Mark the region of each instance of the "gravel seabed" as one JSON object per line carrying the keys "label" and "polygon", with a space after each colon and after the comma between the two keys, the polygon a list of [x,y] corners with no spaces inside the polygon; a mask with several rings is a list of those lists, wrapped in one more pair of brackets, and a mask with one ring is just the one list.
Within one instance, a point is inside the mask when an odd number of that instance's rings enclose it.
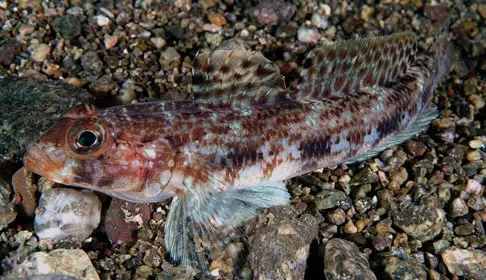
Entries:
{"label": "gravel seabed", "polygon": [[[451,73],[435,92],[434,101],[441,113],[427,131],[399,146],[390,148],[374,158],[351,165],[321,170],[289,181],[288,187],[292,197],[291,206],[265,210],[256,218],[246,223],[232,243],[224,250],[213,252],[208,264],[213,277],[219,279],[291,279],[313,279],[320,278],[335,279],[352,274],[375,275],[377,279],[477,279],[486,278],[485,192],[486,176],[486,78],[486,5],[470,1],[385,0],[381,1],[287,1],[180,0],[172,1],[143,0],[139,1],[52,1],[0,0],[0,73],[21,77],[33,83],[61,81],[90,93],[99,107],[162,99],[167,100],[184,99],[189,96],[192,60],[198,52],[210,51],[229,38],[241,38],[252,50],[261,50],[266,57],[276,62],[291,88],[299,72],[307,51],[319,45],[337,40],[412,31],[419,37],[423,47],[432,41],[438,27],[449,21],[448,34],[456,49],[457,57]],[[21,262],[36,257],[73,255],[87,255],[86,274],[80,278],[102,279],[192,279],[190,272],[174,266],[163,244],[164,234],[161,227],[171,203],[167,201],[144,207],[145,226],[123,245],[109,241],[103,225],[86,241],[53,243],[38,240],[33,231],[33,218],[24,216],[19,206],[13,210],[2,204],[0,221],[9,225],[0,229],[0,275],[13,277]],[[12,198],[11,173],[2,168],[0,172],[0,199],[9,202]],[[102,219],[111,222],[118,216],[107,211]],[[20,167],[20,154],[9,159],[15,167]],[[275,236],[258,245],[256,240],[265,235]],[[108,205],[108,198],[101,197],[102,205]],[[12,222],[11,211],[19,212]],[[301,255],[285,254],[288,250]],[[271,251],[282,250],[280,255]]]}

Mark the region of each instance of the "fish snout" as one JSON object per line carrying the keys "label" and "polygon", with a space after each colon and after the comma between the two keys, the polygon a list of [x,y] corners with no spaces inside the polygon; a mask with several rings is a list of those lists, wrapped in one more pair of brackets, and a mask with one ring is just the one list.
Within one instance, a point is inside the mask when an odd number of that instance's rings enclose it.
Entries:
{"label": "fish snout", "polygon": [[64,163],[64,159],[56,156],[56,153],[50,153],[45,147],[41,147],[38,143],[32,143],[28,148],[25,154],[23,159],[24,165],[26,169],[32,172],[48,178],[49,179],[53,180],[52,175],[57,173],[63,167]]}

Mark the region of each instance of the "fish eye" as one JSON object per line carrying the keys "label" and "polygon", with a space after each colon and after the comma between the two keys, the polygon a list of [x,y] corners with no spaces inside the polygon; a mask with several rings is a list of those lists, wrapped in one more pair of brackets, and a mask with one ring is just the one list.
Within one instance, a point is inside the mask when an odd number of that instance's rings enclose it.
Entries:
{"label": "fish eye", "polygon": [[69,145],[72,151],[79,155],[92,153],[98,151],[101,147],[103,145],[105,132],[102,126],[98,124],[94,123],[80,123],[73,126],[70,131],[68,137]]}
{"label": "fish eye", "polygon": [[76,143],[81,147],[89,148],[94,146],[98,141],[98,138],[95,132],[87,130],[88,131],[83,131],[78,137]]}

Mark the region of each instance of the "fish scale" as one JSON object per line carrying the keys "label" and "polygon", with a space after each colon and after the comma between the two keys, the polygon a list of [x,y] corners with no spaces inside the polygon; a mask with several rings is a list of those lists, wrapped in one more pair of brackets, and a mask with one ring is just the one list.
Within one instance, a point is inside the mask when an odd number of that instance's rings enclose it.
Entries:
{"label": "fish scale", "polygon": [[236,46],[230,49],[224,48],[197,55],[193,64],[193,99],[180,101],[165,101],[97,109],[91,106],[76,108],[61,117],[58,123],[30,146],[24,160],[26,168],[59,183],[90,189],[133,202],[155,202],[173,198],[165,226],[165,244],[174,259],[185,265],[204,266],[204,260],[198,252],[194,239],[200,236],[216,247],[224,241],[212,239],[213,233],[222,228],[234,228],[256,215],[258,209],[288,203],[290,198],[283,180],[319,169],[366,159],[423,131],[438,114],[431,101],[434,89],[450,68],[450,57],[445,36],[439,34],[429,49],[419,53],[414,34],[406,32],[389,36],[337,42],[314,50],[305,61],[296,91],[288,91],[277,66],[258,53]]}

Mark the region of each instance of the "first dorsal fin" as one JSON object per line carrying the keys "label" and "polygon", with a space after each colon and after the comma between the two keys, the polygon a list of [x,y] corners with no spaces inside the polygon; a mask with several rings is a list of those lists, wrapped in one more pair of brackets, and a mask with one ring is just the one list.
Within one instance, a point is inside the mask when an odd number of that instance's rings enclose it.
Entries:
{"label": "first dorsal fin", "polygon": [[247,101],[258,103],[270,102],[287,98],[287,93],[283,76],[280,74],[279,69],[274,63],[264,57],[260,52],[248,51],[241,47],[237,46],[230,49],[217,49],[211,52],[204,53],[197,55],[193,63],[192,91],[195,99],[202,100],[207,100],[213,103],[228,103],[232,104]]}
{"label": "first dorsal fin", "polygon": [[304,63],[300,81],[298,85],[298,98],[312,98],[339,97],[348,92],[357,92],[364,87],[377,86],[385,86],[396,81],[402,74],[406,72],[415,58],[416,46],[415,36],[410,31],[389,36],[343,41],[339,41],[319,48],[310,53],[307,59]]}

